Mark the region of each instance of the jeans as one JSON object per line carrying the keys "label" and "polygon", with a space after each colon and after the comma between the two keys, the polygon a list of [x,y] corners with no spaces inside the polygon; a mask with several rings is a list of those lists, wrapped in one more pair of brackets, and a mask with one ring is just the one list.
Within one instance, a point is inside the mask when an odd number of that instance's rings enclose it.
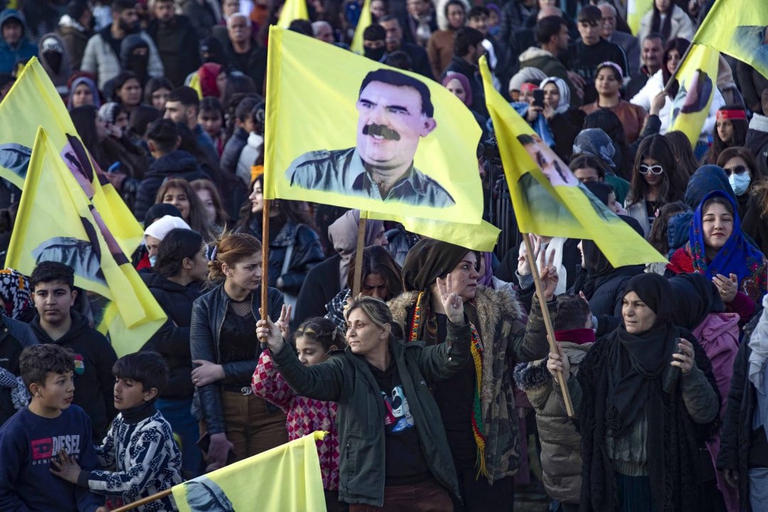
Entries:
{"label": "jeans", "polygon": [[753,511],[759,511],[766,510],[768,506],[768,468],[753,468],[748,470],[749,486],[749,497],[751,506]]}
{"label": "jeans", "polygon": [[202,474],[202,453],[196,444],[200,436],[198,422],[191,413],[192,397],[188,399],[167,399],[159,398],[156,403],[156,407],[170,424],[174,433],[180,438],[182,457],[182,468],[185,478],[193,478]]}

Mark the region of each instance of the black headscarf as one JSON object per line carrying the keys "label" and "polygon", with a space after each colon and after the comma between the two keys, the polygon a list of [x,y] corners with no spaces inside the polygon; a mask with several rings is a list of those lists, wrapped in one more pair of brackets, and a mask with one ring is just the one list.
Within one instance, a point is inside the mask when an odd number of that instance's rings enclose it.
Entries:
{"label": "black headscarf", "polygon": [[145,214],[144,222],[144,226],[147,227],[155,220],[163,217],[169,215],[181,218],[182,216],[179,210],[171,204],[165,203],[159,203],[150,207]]}
{"label": "black headscarf", "polygon": [[627,434],[644,409],[651,392],[650,381],[660,377],[671,361],[672,353],[675,349],[677,330],[669,321],[672,314],[672,289],[667,280],[658,274],[644,273],[631,278],[624,289],[624,296],[633,291],[656,315],[656,320],[653,326],[645,332],[632,334],[627,332],[623,324],[617,329],[617,342],[610,354],[612,362],[612,370],[609,380],[610,393],[607,398],[607,416],[606,420],[609,433],[615,435]]}
{"label": "black headscarf", "polygon": [[[602,252],[594,242],[590,240],[582,240],[582,248],[586,265],[586,269],[587,273],[582,285],[580,287],[588,300],[591,300],[596,290],[603,284],[616,275],[636,275],[644,271],[644,266],[640,265],[624,266],[615,269]],[[639,223],[636,219],[626,216],[620,215],[619,217],[632,227],[637,233],[643,236],[643,231]]]}
{"label": "black headscarf", "polygon": [[715,285],[702,274],[694,273],[682,273],[668,280],[672,290],[672,299],[675,305],[671,319],[673,324],[692,330],[699,326],[710,313],[716,313],[725,311],[724,305]]}
{"label": "black headscarf", "polygon": [[585,187],[594,195],[604,204],[608,207],[609,198],[610,194],[615,192],[612,186],[605,182],[593,181],[595,182],[590,182],[584,183]]}
{"label": "black headscarf", "polygon": [[453,244],[431,239],[422,239],[408,251],[402,270],[403,282],[405,291],[428,291],[430,287],[438,277],[444,277],[453,270],[470,250]]}

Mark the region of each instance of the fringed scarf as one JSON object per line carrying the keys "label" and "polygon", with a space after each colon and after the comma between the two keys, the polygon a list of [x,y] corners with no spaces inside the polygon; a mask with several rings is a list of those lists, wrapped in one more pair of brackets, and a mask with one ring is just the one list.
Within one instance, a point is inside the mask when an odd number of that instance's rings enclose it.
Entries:
{"label": "fringed scarf", "polygon": [[[486,478],[490,477],[486,466],[484,425],[483,421],[481,395],[482,391],[483,361],[483,344],[478,331],[474,324],[470,321],[470,326],[472,338],[470,350],[476,374],[471,423],[473,435],[477,448],[477,462],[478,472],[476,478],[482,475]],[[417,298],[411,323],[409,341],[415,342],[420,340],[421,329],[426,324],[421,322],[424,318],[429,319],[431,313],[428,306],[429,300],[429,295],[425,296],[425,292],[420,292]]]}

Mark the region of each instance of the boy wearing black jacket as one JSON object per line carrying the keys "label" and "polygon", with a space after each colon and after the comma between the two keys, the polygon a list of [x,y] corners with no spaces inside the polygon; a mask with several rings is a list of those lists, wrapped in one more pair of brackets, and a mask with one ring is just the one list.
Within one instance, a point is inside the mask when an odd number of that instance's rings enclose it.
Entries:
{"label": "boy wearing black jacket", "polygon": [[92,424],[92,440],[97,444],[101,444],[111,422],[117,414],[113,402],[113,382],[112,368],[117,359],[116,353],[108,341],[101,333],[90,327],[86,317],[71,309],[78,293],[74,288],[74,270],[66,264],[50,261],[39,263],[30,277],[35,305],[38,313],[30,324],[35,335],[40,343],[56,344],[74,351],[74,380],[76,389],[73,403],[81,407],[90,417]]}

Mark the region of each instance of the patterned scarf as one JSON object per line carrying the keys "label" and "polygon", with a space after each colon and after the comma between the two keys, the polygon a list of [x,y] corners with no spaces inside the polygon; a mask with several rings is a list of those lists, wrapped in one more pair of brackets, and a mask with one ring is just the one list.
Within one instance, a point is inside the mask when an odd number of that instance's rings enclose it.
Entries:
{"label": "patterned scarf", "polygon": [[9,268],[0,270],[0,295],[5,305],[5,315],[13,319],[21,319],[23,313],[34,306],[31,294],[31,288],[27,277],[14,269]]}
{"label": "patterned scarf", "polygon": [[[470,350],[476,374],[476,387],[475,385],[471,420],[473,435],[477,448],[477,458],[478,472],[476,479],[481,475],[489,477],[486,464],[484,426],[482,414],[482,404],[481,400],[483,368],[483,343],[475,326],[470,321],[470,326],[472,338]],[[410,330],[409,342],[419,341],[419,334],[421,325],[423,300],[425,293],[421,291],[417,298]],[[426,316],[428,319],[430,313],[427,308]]]}

